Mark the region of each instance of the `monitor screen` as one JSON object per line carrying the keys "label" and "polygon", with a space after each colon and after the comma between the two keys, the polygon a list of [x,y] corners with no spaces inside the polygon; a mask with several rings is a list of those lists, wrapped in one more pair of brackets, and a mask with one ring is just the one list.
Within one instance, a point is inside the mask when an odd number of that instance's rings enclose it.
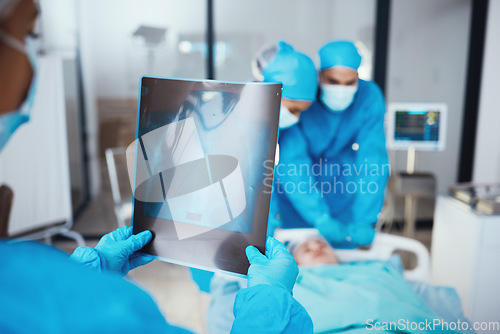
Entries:
{"label": "monitor screen", "polygon": [[387,136],[388,142],[389,149],[405,149],[412,147],[418,150],[444,150],[446,121],[446,105],[442,104],[390,104],[388,108],[388,119],[389,123]]}

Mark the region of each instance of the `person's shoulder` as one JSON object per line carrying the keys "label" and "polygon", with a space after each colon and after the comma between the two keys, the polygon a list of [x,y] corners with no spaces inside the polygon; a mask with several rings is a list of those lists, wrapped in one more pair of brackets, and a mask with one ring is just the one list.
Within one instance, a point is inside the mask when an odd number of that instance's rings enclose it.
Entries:
{"label": "person's shoulder", "polygon": [[300,117],[302,118],[312,113],[314,113],[326,111],[326,110],[322,103],[317,99],[315,99],[309,107],[310,108],[308,108],[302,112]]}
{"label": "person's shoulder", "polygon": [[[285,129],[281,129],[279,132],[278,142],[280,146],[280,157],[286,157],[288,153],[294,152],[294,153],[298,150],[303,150],[307,148],[306,140],[306,136],[303,130],[304,126],[299,123]],[[300,122],[308,124],[309,121],[304,121],[301,116]]]}
{"label": "person's shoulder", "polygon": [[383,96],[383,94],[381,89],[376,82],[372,81],[362,80],[364,79],[359,79],[358,84],[359,89],[363,91],[366,94],[370,95]]}
{"label": "person's shoulder", "polygon": [[342,116],[339,114],[335,114],[328,110],[323,104],[323,103],[316,99],[307,110],[303,111],[300,116],[298,127],[305,137],[309,137],[310,135],[314,135],[319,129],[323,129],[328,128],[328,125],[332,118],[338,117]]}
{"label": "person's shoulder", "polygon": [[317,98],[311,105],[310,107],[301,113],[299,122],[305,123],[310,122],[322,122],[321,119],[331,114]]}
{"label": "person's shoulder", "polygon": [[2,263],[5,263],[3,258],[11,258],[13,254],[17,258],[27,258],[31,259],[39,257],[46,258],[44,257],[48,256],[53,259],[58,260],[66,261],[68,256],[67,254],[62,251],[58,249],[39,242],[28,241],[20,242],[11,242],[4,240],[0,240],[0,259],[2,259]]}
{"label": "person's shoulder", "polygon": [[376,83],[372,81],[367,81],[359,79],[358,85],[358,89],[360,94],[360,98],[359,105],[362,110],[365,117],[370,117],[374,116],[379,117],[383,117],[385,114],[385,99],[382,91]]}
{"label": "person's shoulder", "polygon": [[[31,317],[42,319],[52,312],[60,315],[54,319],[65,332],[74,326],[90,308],[101,316],[87,318],[82,333],[86,329],[104,327],[110,320],[123,330],[144,328],[146,321],[148,328],[165,329],[168,325],[150,296],[138,287],[116,275],[97,272],[71,260],[68,254],[56,248],[37,242],[19,242],[11,243],[4,241],[0,241],[0,258],[5,274],[0,275],[0,290],[0,294],[6,293],[9,288],[14,291],[7,296],[14,306],[11,311],[15,313],[22,310]],[[53,305],[52,310],[46,307],[47,303]]]}

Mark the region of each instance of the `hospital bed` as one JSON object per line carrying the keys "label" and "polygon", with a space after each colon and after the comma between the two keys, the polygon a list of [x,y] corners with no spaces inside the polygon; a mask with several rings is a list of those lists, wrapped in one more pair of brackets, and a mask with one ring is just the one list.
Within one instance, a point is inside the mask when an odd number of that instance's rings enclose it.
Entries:
{"label": "hospital bed", "polygon": [[[337,256],[341,262],[348,262],[366,260],[388,260],[397,251],[404,251],[414,254],[416,258],[416,267],[411,269],[404,269],[404,275],[405,279],[412,281],[428,282],[430,277],[430,255],[427,249],[423,244],[416,240],[404,237],[378,232],[369,248],[349,249],[350,250],[336,249],[335,251]],[[318,230],[311,228],[298,228],[296,229],[277,229],[273,237],[285,243],[286,242],[303,240],[313,236],[318,235]]]}
{"label": "hospital bed", "polygon": [[[416,266],[410,269],[402,269],[404,277],[411,288],[436,315],[447,322],[466,321],[463,315],[460,299],[453,288],[434,286],[427,283],[430,277],[430,256],[426,247],[418,241],[404,237],[378,232],[377,233],[370,247],[346,250],[336,249],[335,253],[341,262],[350,262],[372,260],[388,261],[391,267],[395,263],[393,255],[397,252],[403,251],[413,254],[416,259]],[[246,287],[247,280],[217,273],[214,278],[211,293],[216,296],[210,310],[206,311],[208,318],[213,319],[214,314],[231,313],[231,304],[235,297],[230,297],[230,293],[236,294],[229,282],[236,282],[240,289]],[[320,233],[315,229],[277,229],[274,234],[275,238],[285,243],[289,242],[298,243]],[[210,334],[219,323],[207,321],[207,328],[212,328]],[[230,319],[226,319],[229,323],[223,326],[230,327]],[[309,274],[307,282],[312,282]],[[357,281],[359,281],[359,276],[353,276]],[[403,284],[397,284],[400,290]],[[364,293],[359,293],[358,300]],[[345,269],[339,273],[346,273]],[[409,293],[405,290],[404,296]],[[304,290],[304,285],[302,285],[302,293]],[[337,302],[342,304],[342,299]],[[363,264],[360,268],[364,269]]]}
{"label": "hospital bed", "polygon": [[[365,248],[351,249],[335,249],[335,253],[341,262],[347,262],[371,260],[378,260],[387,261],[398,251],[404,251],[413,254],[416,259],[416,267],[409,269],[404,269],[403,274],[406,280],[427,283],[430,279],[430,255],[428,250],[423,244],[416,240],[400,236],[377,232],[371,245]],[[277,228],[273,236],[282,243],[303,241],[310,237],[319,235],[318,230],[313,228],[305,228],[285,229]],[[193,279],[202,292],[210,293],[209,287],[213,274],[208,272],[200,273],[204,271],[194,269],[192,272]],[[237,281],[241,288],[246,287],[246,279],[225,274],[219,273],[215,273],[215,277],[222,277],[229,281]]]}

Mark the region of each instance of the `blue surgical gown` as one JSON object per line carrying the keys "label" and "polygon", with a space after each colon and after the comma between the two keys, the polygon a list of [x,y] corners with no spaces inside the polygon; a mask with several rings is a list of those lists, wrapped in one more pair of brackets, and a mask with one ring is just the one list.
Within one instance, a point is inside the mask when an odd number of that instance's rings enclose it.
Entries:
{"label": "blue surgical gown", "polygon": [[279,206],[270,210],[274,213],[278,212],[282,227],[309,227],[327,216],[332,218],[332,223],[371,225],[375,224],[383,203],[386,183],[390,173],[384,133],[385,102],[381,91],[375,83],[360,79],[353,103],[345,111],[338,113],[332,112],[325,108],[321,102],[315,101],[309,109],[303,112],[297,125],[280,132],[279,142],[280,148],[280,158],[275,170],[275,182],[273,192],[273,205]]}
{"label": "blue surgical gown", "polygon": [[[117,275],[108,273],[99,273],[70,260],[68,255],[54,248],[36,242],[8,243],[0,239],[0,333],[157,333],[190,333],[185,330],[168,324],[149,295],[138,287]],[[236,316],[233,326],[233,333],[245,333],[292,332],[301,331],[309,324],[309,332],[313,332],[311,318],[287,290],[276,287],[259,285],[254,287],[241,290],[237,297],[234,311]]]}

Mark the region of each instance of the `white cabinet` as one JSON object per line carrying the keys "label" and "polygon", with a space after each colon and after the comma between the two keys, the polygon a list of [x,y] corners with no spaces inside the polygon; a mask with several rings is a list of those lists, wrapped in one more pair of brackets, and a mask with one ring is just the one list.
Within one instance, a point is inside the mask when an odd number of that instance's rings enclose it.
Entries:
{"label": "white cabinet", "polygon": [[[472,322],[500,322],[500,216],[488,216],[480,214],[472,210],[466,205],[452,198],[440,196],[437,201],[434,222],[431,251],[431,275],[433,284],[452,286],[457,290],[461,298],[465,315]],[[498,333],[498,331],[484,331],[478,330],[478,333]]]}

